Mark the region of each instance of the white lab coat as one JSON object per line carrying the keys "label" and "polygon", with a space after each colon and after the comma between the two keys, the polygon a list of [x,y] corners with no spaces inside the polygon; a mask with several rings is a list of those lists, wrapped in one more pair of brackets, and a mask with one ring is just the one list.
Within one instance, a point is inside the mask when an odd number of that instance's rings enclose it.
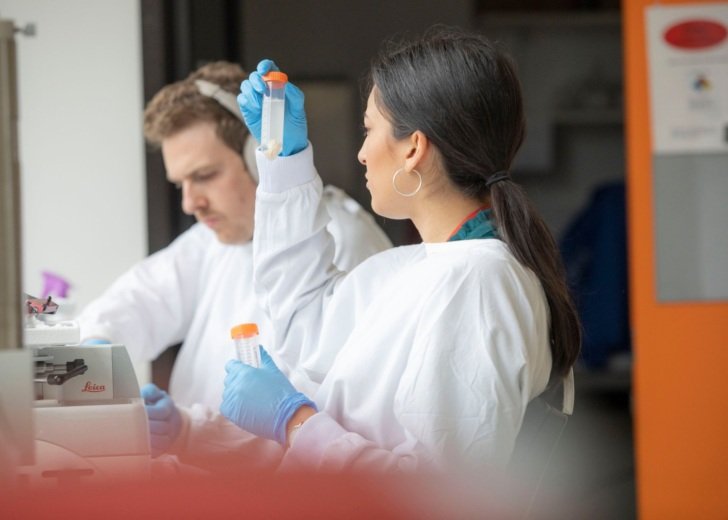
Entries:
{"label": "white lab coat", "polygon": [[[272,329],[257,302],[252,285],[252,244],[226,245],[219,242],[213,232],[202,224],[195,224],[165,248],[138,263],[114,282],[112,286],[84,309],[79,318],[82,338],[102,338],[125,345],[135,362],[153,360],[170,345],[183,342],[174,366],[170,383],[170,394],[178,406],[187,407],[191,420],[188,447],[203,442],[220,452],[249,442],[237,427],[217,416],[223,389],[225,363],[236,356],[230,333],[231,327],[241,322],[258,322],[261,342],[265,347],[273,343]],[[336,238],[336,263],[344,268],[351,268],[374,253],[390,247],[390,242],[369,213],[339,189],[330,186],[325,189],[326,207],[332,218],[330,229]],[[307,380],[276,358],[280,366],[296,383],[309,391],[313,388]],[[204,445],[194,447],[204,452]]]}
{"label": "white lab coat", "polygon": [[313,397],[320,411],[300,427],[284,460],[283,467],[304,464],[318,469],[485,470],[504,466],[508,461],[528,402],[544,390],[550,376],[549,315],[545,294],[535,274],[518,263],[502,241],[495,239],[471,240],[400,247],[373,256],[345,276],[332,268],[333,248],[330,235],[325,230],[327,215],[320,204],[322,187],[309,148],[294,156],[271,161],[258,154],[260,177],[256,203],[255,284],[277,334],[276,353],[288,366],[297,366],[321,386]]}

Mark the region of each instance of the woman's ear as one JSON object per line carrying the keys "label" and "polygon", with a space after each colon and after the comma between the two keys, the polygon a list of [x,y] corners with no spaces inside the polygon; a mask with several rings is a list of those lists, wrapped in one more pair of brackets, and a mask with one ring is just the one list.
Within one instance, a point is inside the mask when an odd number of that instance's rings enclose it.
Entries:
{"label": "woman's ear", "polygon": [[430,151],[430,142],[426,135],[417,129],[409,138],[409,143],[410,147],[406,154],[404,167],[405,171],[410,171],[413,169],[422,169],[425,161],[429,155]]}

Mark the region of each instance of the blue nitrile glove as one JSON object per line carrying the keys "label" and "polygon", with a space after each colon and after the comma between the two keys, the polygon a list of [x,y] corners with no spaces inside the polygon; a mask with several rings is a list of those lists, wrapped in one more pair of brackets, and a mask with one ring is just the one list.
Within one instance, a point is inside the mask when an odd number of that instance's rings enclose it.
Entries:
{"label": "blue nitrile glove", "polygon": [[169,395],[152,383],[148,383],[141,388],[141,395],[144,399],[146,412],[148,416],[152,457],[155,458],[167,451],[179,435],[182,427],[182,419],[179,411]]}
{"label": "blue nitrile glove", "polygon": [[85,340],[80,344],[83,345],[96,345],[111,344],[111,342],[107,340],[98,338],[90,338]]}
{"label": "blue nitrile glove", "polygon": [[[306,148],[308,142],[307,133],[307,123],[304,105],[304,93],[297,87],[288,81],[285,88],[285,112],[282,149],[279,156],[291,156]],[[277,71],[279,70],[273,61],[264,58],[257,66],[257,70],[251,73],[248,79],[243,81],[241,85],[241,92],[237,99],[242,114],[248,128],[255,139],[260,143],[261,138],[262,102],[263,93],[265,89],[265,83],[262,76],[272,70]]]}
{"label": "blue nitrile glove", "polygon": [[258,436],[274,440],[285,446],[286,442],[286,428],[290,419],[300,407],[306,405],[316,409],[315,404],[292,386],[286,377],[277,367],[265,350],[261,345],[261,368],[255,368],[236,360],[229,361],[225,367],[227,373],[220,412],[227,418],[241,428]]}

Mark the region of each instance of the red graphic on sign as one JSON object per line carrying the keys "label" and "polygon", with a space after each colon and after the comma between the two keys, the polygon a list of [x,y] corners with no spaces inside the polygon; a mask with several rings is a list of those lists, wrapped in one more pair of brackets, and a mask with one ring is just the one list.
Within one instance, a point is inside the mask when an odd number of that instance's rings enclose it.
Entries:
{"label": "red graphic on sign", "polygon": [[676,24],[666,30],[664,34],[665,41],[672,46],[684,49],[702,49],[717,45],[725,40],[728,35],[728,30],[725,25],[719,22],[710,20],[698,20],[684,21]]}

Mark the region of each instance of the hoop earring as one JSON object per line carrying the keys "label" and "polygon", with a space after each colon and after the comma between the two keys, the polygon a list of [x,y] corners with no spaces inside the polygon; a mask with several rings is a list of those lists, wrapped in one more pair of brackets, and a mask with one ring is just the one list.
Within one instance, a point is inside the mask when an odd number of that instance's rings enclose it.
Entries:
{"label": "hoop earring", "polygon": [[412,170],[412,173],[416,174],[418,178],[418,184],[415,190],[409,193],[405,193],[400,191],[397,187],[396,182],[397,176],[405,170],[401,168],[394,173],[392,179],[392,183],[394,191],[400,195],[404,197],[412,197],[416,195],[420,190],[422,186],[422,178],[419,172],[415,169]]}

